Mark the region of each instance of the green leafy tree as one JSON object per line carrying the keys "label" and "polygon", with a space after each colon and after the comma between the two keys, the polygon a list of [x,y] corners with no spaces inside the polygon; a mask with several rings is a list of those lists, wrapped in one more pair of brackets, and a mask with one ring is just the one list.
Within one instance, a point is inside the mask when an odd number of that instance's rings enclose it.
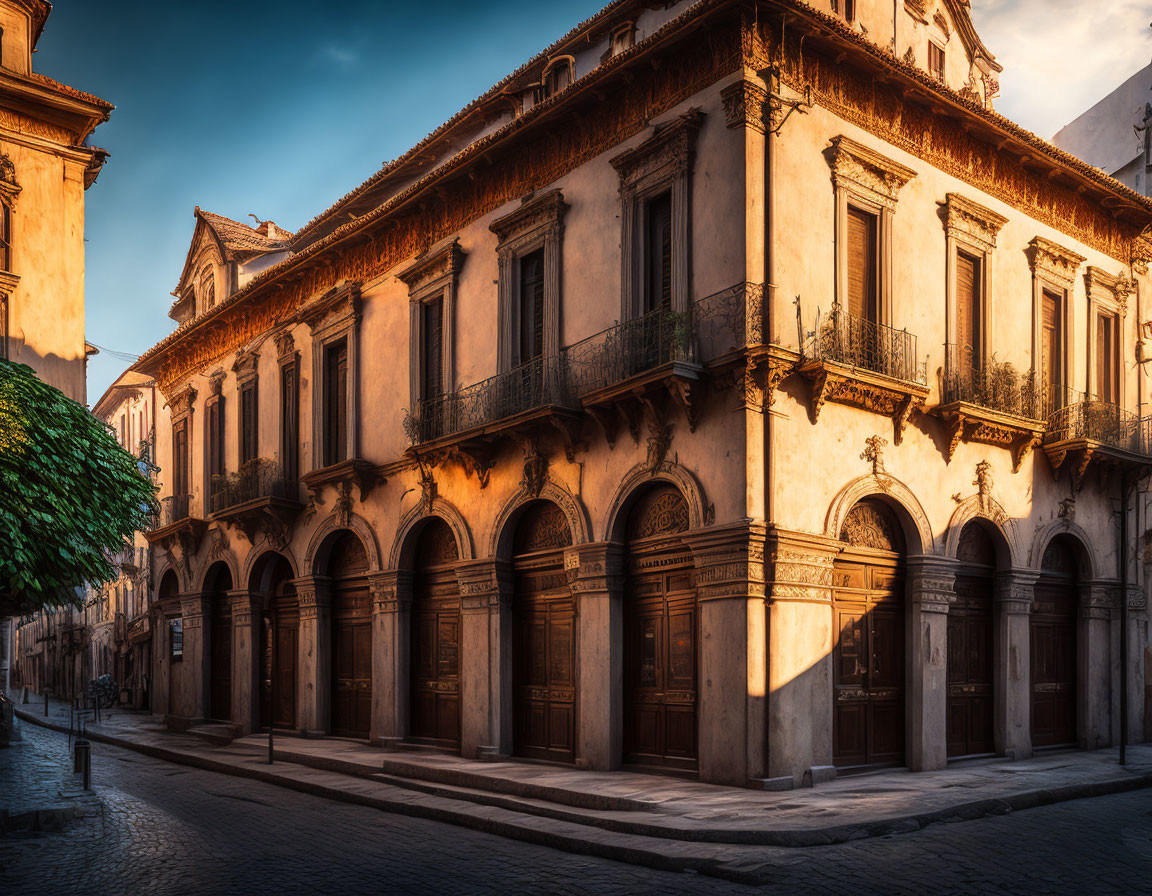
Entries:
{"label": "green leafy tree", "polygon": [[84,407],[40,380],[28,366],[0,360],[0,619],[78,602],[77,586],[111,581],[117,576],[110,557],[139,531],[148,528],[156,507],[154,487],[134,456],[121,448],[107,427]]}

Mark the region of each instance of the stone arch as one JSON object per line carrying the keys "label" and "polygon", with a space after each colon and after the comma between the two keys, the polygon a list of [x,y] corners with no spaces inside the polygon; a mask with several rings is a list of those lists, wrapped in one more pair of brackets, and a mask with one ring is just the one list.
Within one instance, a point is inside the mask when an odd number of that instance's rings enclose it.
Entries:
{"label": "stone arch", "polygon": [[326,559],[327,551],[334,542],[333,535],[340,531],[349,530],[356,534],[363,546],[367,555],[369,572],[381,571],[380,554],[374,531],[364,518],[354,513],[348,514],[347,520],[341,520],[338,513],[334,511],[317,528],[313,534],[306,551],[303,567],[307,574],[318,574]]}
{"label": "stone arch", "polygon": [[894,510],[903,527],[908,555],[935,553],[935,544],[930,522],[920,503],[908,486],[888,474],[869,474],[850,481],[833,499],[826,516],[824,536],[837,541],[848,513],[859,501],[870,497],[883,502]]}
{"label": "stone arch", "polygon": [[506,557],[511,555],[511,538],[515,525],[526,506],[537,501],[548,501],[557,505],[568,520],[573,545],[588,543],[591,539],[591,528],[588,514],[580,499],[559,484],[548,480],[538,494],[523,486],[509,500],[500,511],[493,526],[489,549],[489,557]]}
{"label": "stone arch", "polygon": [[233,587],[240,587],[239,564],[235,554],[230,548],[214,553],[210,552],[201,564],[194,581],[193,592],[203,592],[205,588],[209,571],[219,563],[224,563],[228,568],[234,583]]}
{"label": "stone arch", "polygon": [[293,553],[286,547],[277,550],[266,544],[259,547],[255,547],[248,552],[243,572],[243,577],[236,586],[247,588],[253,591],[260,590],[252,588],[251,580],[254,573],[261,562],[266,558],[276,556],[284,559],[290,566],[293,578],[298,578],[300,574],[300,567]]}
{"label": "stone arch", "polygon": [[1081,582],[1095,580],[1101,573],[1101,564],[1090,537],[1086,531],[1073,521],[1066,518],[1057,518],[1041,528],[1034,537],[1028,559],[1028,567],[1040,570],[1044,553],[1052,539],[1061,534],[1069,534],[1079,543],[1082,553],[1081,560],[1089,567],[1081,572]]}
{"label": "stone arch", "polygon": [[961,534],[966,525],[974,520],[986,521],[985,528],[990,532],[997,547],[998,560],[1003,568],[1015,568],[1027,565],[1027,558],[1021,554],[1016,524],[997,501],[989,496],[974,495],[960,502],[949,521],[944,540],[943,551],[946,557],[956,558]]}
{"label": "stone arch", "polygon": [[455,535],[459,560],[474,560],[474,549],[470,529],[465,519],[455,505],[443,498],[435,497],[430,510],[423,501],[413,507],[403,516],[397,530],[389,556],[388,569],[411,568],[411,553],[415,544],[415,530],[419,529],[422,522],[430,517],[437,517],[443,520]]}
{"label": "stone arch", "polygon": [[[179,595],[182,582],[176,567],[167,562],[164,567],[159,571],[159,575],[157,581],[157,600]],[[165,581],[170,573],[176,584],[176,591],[174,595],[162,595],[161,592],[164,591]]]}
{"label": "stone arch", "polygon": [[212,580],[212,576],[220,574],[217,572],[212,572],[222,569],[227,572],[229,580],[231,584],[225,591],[231,590],[237,587],[236,582],[236,574],[234,568],[228,563],[222,559],[218,559],[205,564],[205,568],[201,573],[199,580],[197,591],[203,593],[210,587],[215,584]]}
{"label": "stone arch", "polygon": [[689,530],[700,529],[709,524],[711,513],[703,490],[695,476],[687,469],[676,463],[665,463],[654,473],[646,464],[641,463],[632,468],[621,483],[612,499],[602,532],[603,539],[607,541],[625,541],[622,530],[631,506],[646,487],[655,483],[666,482],[677,488],[687,503],[689,516]]}
{"label": "stone arch", "polygon": [[167,573],[171,572],[176,579],[178,588],[184,586],[184,580],[177,566],[169,559],[164,560],[159,566],[156,571],[155,586],[156,593],[158,596],[162,584]]}

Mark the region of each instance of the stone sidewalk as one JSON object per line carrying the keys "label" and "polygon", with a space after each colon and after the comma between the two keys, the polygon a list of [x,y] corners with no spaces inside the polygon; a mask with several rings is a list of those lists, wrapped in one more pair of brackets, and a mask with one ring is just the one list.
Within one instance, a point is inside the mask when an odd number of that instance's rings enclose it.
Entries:
{"label": "stone sidewalk", "polygon": [[[273,783],[304,792],[402,814],[445,821],[522,840],[664,868],[690,868],[734,879],[778,854],[781,847],[808,847],[915,831],[932,824],[963,821],[1067,800],[1152,786],[1152,745],[1130,747],[1128,767],[1118,767],[1116,749],[1049,754],[1026,761],[985,760],[925,774],[898,770],[838,779],[811,789],[765,792],[629,772],[589,772],[521,762],[480,762],[428,751],[387,751],[339,738],[305,739],[276,734],[274,764],[267,763],[267,735],[254,735],[219,744],[218,726],[205,726],[201,733],[174,734],[150,716],[115,709],[89,728],[90,740],[109,742],[169,761]],[[67,729],[67,708],[52,704],[48,718],[36,703],[16,709],[25,722]],[[99,754],[94,752],[93,782],[99,785]]]}

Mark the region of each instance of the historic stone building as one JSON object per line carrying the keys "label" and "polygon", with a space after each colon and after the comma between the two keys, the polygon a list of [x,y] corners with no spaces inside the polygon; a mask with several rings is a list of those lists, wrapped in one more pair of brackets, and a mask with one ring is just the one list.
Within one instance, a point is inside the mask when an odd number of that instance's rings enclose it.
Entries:
{"label": "historic stone building", "polygon": [[[1152,203],[991,110],[999,67],[974,32],[966,4],[712,0],[666,4],[619,0],[558,41],[294,234],[248,228],[256,252],[287,253],[243,283],[226,245],[209,259],[196,236],[177,296],[178,328],[136,364],[163,391],[173,421],[157,433],[167,515],[155,532],[155,710],[180,727],[215,718],[246,732],[265,726],[447,750],[469,757],[517,756],[590,768],[647,767],[738,785],[791,787],[882,764],[935,769],[958,757],[1117,743],[1127,691],[1126,736],[1142,740],[1148,636],[1143,564],[1122,548],[1114,506],[1150,462],[1141,340]],[[1124,519],[1132,540],[1147,527],[1143,495]]]}
{"label": "historic stone building", "polygon": [[[32,69],[32,56],[52,7],[46,0],[0,0],[0,358],[29,365],[45,381],[75,400],[84,403],[87,350],[84,334],[84,220],[85,192],[96,180],[107,154],[90,142],[95,128],[108,119],[112,106],[103,100],[60,83]],[[8,682],[9,618],[0,616],[0,687]],[[35,638],[47,636],[48,621],[39,619],[36,635],[30,628],[24,644],[36,644]]]}

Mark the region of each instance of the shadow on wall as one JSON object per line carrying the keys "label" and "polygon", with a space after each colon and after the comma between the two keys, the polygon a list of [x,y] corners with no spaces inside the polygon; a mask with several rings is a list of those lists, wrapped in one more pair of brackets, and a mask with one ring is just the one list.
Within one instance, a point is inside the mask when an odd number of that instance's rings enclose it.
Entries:
{"label": "shadow on wall", "polygon": [[55,354],[41,355],[25,345],[20,344],[14,339],[9,339],[7,358],[13,362],[26,365],[32,368],[40,379],[60,390],[67,396],[82,404],[86,404],[86,381],[87,359],[84,357],[68,359]]}

